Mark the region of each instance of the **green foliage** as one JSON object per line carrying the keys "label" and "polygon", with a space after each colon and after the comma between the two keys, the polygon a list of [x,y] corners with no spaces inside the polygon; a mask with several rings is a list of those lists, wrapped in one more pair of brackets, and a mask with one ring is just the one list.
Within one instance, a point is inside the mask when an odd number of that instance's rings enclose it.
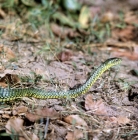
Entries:
{"label": "green foliage", "polygon": [[13,8],[15,3],[15,0],[6,0],[3,2],[1,2],[1,7],[8,8]]}
{"label": "green foliage", "polygon": [[36,6],[32,8],[28,9],[28,10],[27,14],[26,19],[30,20],[28,21],[36,25],[37,26],[39,26],[45,23],[49,23],[49,22],[51,18],[51,17],[56,10],[56,5],[54,9],[53,6],[54,8],[53,3],[47,2],[48,3],[44,2],[46,3],[43,2],[43,5]]}
{"label": "green foliage", "polygon": [[35,0],[23,0],[19,1],[11,0],[6,0],[2,2],[0,3],[2,4],[0,4],[2,8],[4,8],[8,10],[14,10],[15,12],[16,13],[21,17],[23,21],[32,23],[34,25],[37,27],[43,24],[48,23],[49,23],[50,20],[52,15],[56,10],[58,7],[58,3],[51,1],[46,0],[42,0],[42,2],[40,3],[36,3]]}

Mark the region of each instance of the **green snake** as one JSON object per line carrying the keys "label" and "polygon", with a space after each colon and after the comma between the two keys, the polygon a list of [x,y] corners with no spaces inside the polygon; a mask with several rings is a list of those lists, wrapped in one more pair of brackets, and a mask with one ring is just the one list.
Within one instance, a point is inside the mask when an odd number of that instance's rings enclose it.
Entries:
{"label": "green snake", "polygon": [[64,98],[76,98],[76,97],[86,93],[90,88],[103,73],[110,68],[114,66],[119,64],[122,61],[121,58],[110,58],[100,65],[91,75],[84,84],[79,87],[78,88],[66,91],[46,91],[41,89],[29,88],[0,88],[0,101],[2,102],[14,100],[18,98],[27,97],[32,97],[41,99]]}

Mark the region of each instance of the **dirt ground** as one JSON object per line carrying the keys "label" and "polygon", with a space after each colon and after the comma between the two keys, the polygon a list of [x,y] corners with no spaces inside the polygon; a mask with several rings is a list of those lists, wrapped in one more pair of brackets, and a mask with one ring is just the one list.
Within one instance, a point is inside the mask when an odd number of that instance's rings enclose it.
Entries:
{"label": "dirt ground", "polygon": [[[65,91],[77,88],[84,83],[97,67],[101,65],[106,60],[110,58],[117,57],[122,58],[122,63],[108,70],[95,82],[87,93],[74,99],[70,98],[60,99],[37,99],[33,97],[24,97],[5,102],[1,102],[0,111],[0,139],[8,138],[14,140],[65,140],[63,139],[72,140],[134,140],[138,139],[138,59],[137,26],[132,25],[132,21],[138,24],[137,15],[128,9],[128,13],[125,15],[124,22],[127,24],[122,28],[114,28],[116,23],[110,19],[109,10],[107,13],[109,22],[111,22],[111,37],[101,42],[92,42],[96,39],[84,29],[79,31],[73,31],[65,27],[65,33],[61,32],[59,25],[52,22],[50,25],[53,35],[49,36],[47,25],[46,27],[42,26],[34,30],[30,29],[30,25],[21,21],[20,19],[7,13],[2,8],[0,14],[1,16],[3,11],[9,17],[3,17],[0,21],[1,36],[0,43],[0,86],[3,88],[37,88],[49,91]],[[107,27],[108,26],[95,26],[96,29]],[[135,9],[135,5],[131,3],[130,7]],[[115,9],[113,15],[115,15],[118,9]],[[96,8],[102,6],[97,3]]]}

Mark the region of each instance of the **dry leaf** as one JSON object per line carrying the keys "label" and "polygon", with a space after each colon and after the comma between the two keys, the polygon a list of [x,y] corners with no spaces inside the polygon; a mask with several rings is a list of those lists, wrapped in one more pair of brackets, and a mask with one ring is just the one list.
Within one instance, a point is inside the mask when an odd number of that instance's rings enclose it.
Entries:
{"label": "dry leaf", "polygon": [[63,39],[67,37],[72,37],[70,38],[75,37],[79,37],[80,36],[79,33],[78,33],[71,28],[67,28],[67,27],[63,29],[63,27],[61,27],[55,24],[51,24],[51,28],[54,34],[55,34],[61,38],[63,38]]}
{"label": "dry leaf", "polygon": [[8,114],[2,114],[2,118],[9,119],[10,117],[10,115]]}
{"label": "dry leaf", "polygon": [[31,131],[24,132],[26,131],[22,131],[22,133],[23,137],[19,137],[19,140],[39,140],[39,139],[36,134],[32,133],[29,132]]}
{"label": "dry leaf", "polygon": [[22,113],[26,113],[28,109],[28,107],[22,106],[16,107],[16,105],[13,109],[12,114],[14,115],[18,115]]}
{"label": "dry leaf", "polygon": [[3,87],[4,88],[8,86],[5,82],[4,80],[4,82],[0,82],[0,87]]}
{"label": "dry leaf", "polygon": [[70,123],[68,124],[73,124],[79,126],[87,126],[87,124],[83,119],[78,116],[80,115],[70,115],[64,118],[65,122]]}
{"label": "dry leaf", "polygon": [[56,125],[52,124],[52,126],[54,130],[55,133],[60,135],[61,137],[65,137],[65,136],[67,133],[67,129],[65,127],[57,125],[56,123]]}
{"label": "dry leaf", "polygon": [[136,15],[132,12],[127,12],[125,15],[124,21],[128,24],[133,24],[131,25],[138,24],[138,16]]}
{"label": "dry leaf", "polygon": [[0,10],[0,15],[4,20],[7,16],[7,15],[3,9],[1,7]]}
{"label": "dry leaf", "polygon": [[72,52],[68,50],[66,50],[58,54],[56,58],[58,58],[58,60],[62,61],[62,62],[70,60],[71,55],[72,57]]}
{"label": "dry leaf", "polygon": [[135,38],[134,32],[135,28],[136,27],[130,25],[125,28],[123,29],[117,29],[112,31],[112,34],[113,38],[116,38],[125,42],[126,41],[127,41],[131,40]]}
{"label": "dry leaf", "polygon": [[[35,40],[38,38],[38,33],[37,29],[35,32],[34,29],[30,24],[23,24],[21,20],[20,19],[16,19],[16,20],[13,21],[15,22],[10,22],[9,24],[9,22],[6,24],[5,31],[2,35],[2,38],[13,41],[17,41],[18,40],[27,38],[27,42],[28,40],[32,41],[31,40],[33,41],[36,42]],[[34,40],[32,40],[31,36],[32,37],[36,39]]]}
{"label": "dry leaf", "polygon": [[[9,70],[5,70],[3,74],[0,74],[1,79],[0,80],[0,86],[2,87],[6,87],[7,86],[7,83],[8,83],[8,86],[10,84],[14,84],[19,82],[20,80],[18,76],[14,74],[9,74],[10,72],[15,73],[13,71]],[[6,84],[5,82],[6,82],[7,82]]]}
{"label": "dry leaf", "polygon": [[39,139],[36,134],[32,133],[29,132],[31,131],[27,131],[27,132],[23,130],[20,132],[22,132],[20,138],[19,136],[19,140],[39,140]]}
{"label": "dry leaf", "polygon": [[6,127],[6,132],[10,134],[12,133],[10,132],[13,132],[20,133],[23,128],[23,120],[19,118],[15,117],[11,118],[10,118],[7,123],[5,127]]}
{"label": "dry leaf", "polygon": [[39,139],[33,132],[32,137],[31,139],[34,140],[39,140]]}
{"label": "dry leaf", "polygon": [[12,60],[10,59],[15,59],[16,57],[14,53],[10,48],[5,46],[2,44],[0,44],[0,49],[1,59],[5,59],[5,61]]}
{"label": "dry leaf", "polygon": [[117,122],[117,117],[109,117],[107,123],[106,121],[107,125],[110,125],[112,123],[113,124],[117,124],[118,120]]}
{"label": "dry leaf", "polygon": [[59,116],[59,115],[55,110],[51,108],[46,108],[46,107],[42,109],[37,109],[33,111],[35,112],[31,113],[27,112],[26,114],[26,118],[31,121],[33,122],[40,119],[40,118],[44,118],[48,117],[53,118],[58,118]]}
{"label": "dry leaf", "polygon": [[118,119],[117,120],[119,125],[123,124],[124,125],[129,123],[130,122],[130,118],[129,120],[126,116],[120,116],[116,118]]}
{"label": "dry leaf", "polygon": [[133,50],[133,51],[126,50],[116,49],[115,48],[111,50],[113,51],[112,54],[117,57],[126,57],[131,60],[138,60],[138,45],[134,47]]}
{"label": "dry leaf", "polygon": [[114,19],[115,18],[113,13],[111,12],[107,12],[102,15],[101,22],[103,22],[104,23],[113,21]]}
{"label": "dry leaf", "polygon": [[83,138],[83,132],[79,130],[76,129],[72,132],[68,132],[66,136],[66,139],[69,140],[77,140]]}
{"label": "dry leaf", "polygon": [[124,125],[129,123],[130,122],[130,118],[129,120],[126,116],[119,116],[117,117],[109,117],[106,122],[107,126],[110,126],[111,124],[118,125]]}
{"label": "dry leaf", "polygon": [[104,104],[102,100],[97,101],[93,101],[92,96],[91,94],[88,94],[85,99],[85,106],[86,110],[90,110],[94,112],[96,114],[102,115],[106,115],[107,114],[107,110],[105,105]]}

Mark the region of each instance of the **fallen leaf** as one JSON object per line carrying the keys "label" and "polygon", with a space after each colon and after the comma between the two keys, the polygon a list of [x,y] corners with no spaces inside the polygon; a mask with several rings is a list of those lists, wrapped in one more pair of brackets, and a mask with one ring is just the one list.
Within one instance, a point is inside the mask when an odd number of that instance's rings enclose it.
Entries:
{"label": "fallen leaf", "polygon": [[25,106],[21,106],[17,107],[15,106],[12,111],[13,116],[14,115],[18,115],[22,113],[26,113],[28,109],[29,108]]}
{"label": "fallen leaf", "polygon": [[106,125],[109,126],[113,124],[116,125],[124,125],[129,123],[130,122],[130,118],[129,120],[126,116],[118,116],[116,117],[111,117],[107,118]]}
{"label": "fallen leaf", "polygon": [[80,35],[80,34],[71,28],[67,27],[63,29],[63,27],[61,27],[55,24],[51,24],[51,28],[54,34],[58,36],[63,39],[67,37],[73,38],[74,37],[79,37]]}
{"label": "fallen leaf", "polygon": [[126,116],[118,116],[117,119],[119,125],[123,124],[124,125],[129,123],[130,122],[130,118],[129,120]]}
{"label": "fallen leaf", "polygon": [[57,125],[56,123],[56,125],[52,124],[52,128],[53,128],[55,133],[60,135],[61,137],[65,137],[65,136],[67,133],[67,129],[65,127]]}
{"label": "fallen leaf", "polygon": [[[29,132],[31,131],[27,131],[21,130],[21,134],[20,135],[22,136],[19,136],[19,140],[39,140],[39,139],[36,134],[32,133]],[[19,135],[19,134],[18,133],[18,135]]]}
{"label": "fallen leaf", "polygon": [[26,131],[22,131],[22,135],[24,136],[20,137],[19,136],[19,140],[39,140],[39,139],[36,134],[32,133],[29,132],[31,131],[24,132]]}
{"label": "fallen leaf", "polygon": [[2,114],[2,118],[9,119],[10,117],[10,115],[8,114]]}
{"label": "fallen leaf", "polygon": [[16,57],[14,53],[9,47],[5,46],[2,44],[0,44],[0,49],[1,59],[5,59],[5,61],[12,60],[10,59],[15,59]]}
{"label": "fallen leaf", "polygon": [[138,60],[138,46],[135,46],[133,49],[133,51],[126,50],[116,49],[115,48],[111,50],[113,51],[112,54],[113,55],[117,57],[126,57],[131,60]]}
{"label": "fallen leaf", "polygon": [[94,112],[95,114],[102,115],[106,115],[107,114],[107,110],[106,107],[103,102],[102,99],[97,101],[93,101],[92,96],[91,94],[88,94],[85,99],[85,108],[86,110],[90,110]]}
{"label": "fallen leaf", "polygon": [[55,103],[54,108],[58,111],[63,111],[64,109],[65,108],[61,105],[56,105]]}
{"label": "fallen leaf", "polygon": [[4,88],[8,86],[5,82],[5,81],[1,82],[0,83],[0,87],[3,87]]}
{"label": "fallen leaf", "polygon": [[111,12],[107,12],[103,14],[101,18],[101,22],[103,22],[104,23],[113,21],[115,17],[113,13]]}
{"label": "fallen leaf", "polygon": [[46,108],[46,107],[42,109],[38,109],[34,110],[35,111],[31,113],[29,112],[26,113],[26,118],[32,122],[36,122],[34,121],[41,119],[39,118],[44,118],[48,117],[53,118],[58,118],[59,117],[59,113],[55,111],[55,110],[51,108]]}
{"label": "fallen leaf", "polygon": [[83,132],[79,130],[76,129],[72,132],[68,132],[66,136],[66,139],[69,140],[76,140],[84,138],[83,137]]}
{"label": "fallen leaf", "polygon": [[125,14],[124,21],[125,22],[128,24],[133,24],[131,25],[138,24],[138,17],[135,13],[134,15],[134,12],[128,12]]}
{"label": "fallen leaf", "polygon": [[[5,77],[6,79],[7,77],[4,76],[9,75],[15,74],[15,71],[14,70],[6,69],[1,73],[0,72],[0,77],[3,78]],[[1,81],[2,81],[2,80],[1,79]]]}
{"label": "fallen leaf", "polygon": [[10,71],[6,70],[5,70],[3,74],[0,74],[1,79],[0,80],[0,86],[2,87],[6,87],[8,82],[8,86],[10,84],[14,84],[19,82],[20,80],[18,76],[18,75],[13,74],[9,74],[11,73],[9,72],[14,73],[13,71],[9,70]]}
{"label": "fallen leaf", "polygon": [[58,54],[56,58],[61,61],[63,62],[66,61],[70,60],[71,55],[72,57],[72,52],[68,50],[66,50]]}
{"label": "fallen leaf", "polygon": [[[116,117],[112,116],[114,117],[109,117],[107,122],[105,122],[109,125],[112,123],[113,124],[117,124],[118,120],[117,122],[117,117]],[[109,123],[110,124],[108,124],[108,123]]]}
{"label": "fallen leaf", "polygon": [[87,124],[81,117],[80,119],[79,115],[70,115],[64,118],[65,122],[67,122],[67,123],[79,126],[86,126],[87,128]]}
{"label": "fallen leaf", "polygon": [[35,140],[39,140],[39,138],[37,137],[38,136],[33,133],[32,136],[32,138],[30,139]]}
{"label": "fallen leaf", "polygon": [[[27,37],[27,42],[28,40],[30,41],[37,42],[38,34],[37,36],[38,32],[36,29],[34,32],[34,29],[31,25],[26,23],[27,24],[23,24],[23,23],[19,18],[17,19],[12,22],[8,22],[5,27],[5,32],[2,34],[2,38],[13,41],[16,41],[21,39],[25,40]],[[35,40],[31,38],[31,37],[35,38]]]}
{"label": "fallen leaf", "polygon": [[10,134],[13,132],[20,133],[23,128],[23,122],[24,122],[21,118],[13,117],[14,118],[10,118],[7,123],[5,127],[6,127],[6,131],[9,135]]}
{"label": "fallen leaf", "polygon": [[4,10],[5,9],[0,8],[0,15],[4,20],[7,16],[7,15]]}
{"label": "fallen leaf", "polygon": [[125,28],[121,29],[116,29],[112,31],[112,37],[115,38],[116,38],[125,42],[126,41],[133,40],[135,37],[134,33],[135,27],[130,25]]}

